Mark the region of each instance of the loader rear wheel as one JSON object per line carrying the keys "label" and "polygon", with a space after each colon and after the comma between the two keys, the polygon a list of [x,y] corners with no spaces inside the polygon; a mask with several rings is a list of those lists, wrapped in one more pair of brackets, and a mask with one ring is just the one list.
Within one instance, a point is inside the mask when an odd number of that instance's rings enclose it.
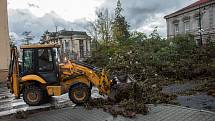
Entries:
{"label": "loader rear wheel", "polygon": [[44,99],[45,93],[43,89],[39,86],[35,85],[31,85],[27,86],[24,90],[23,94],[23,98],[26,103],[31,106],[36,106],[41,104],[44,103],[45,100]]}
{"label": "loader rear wheel", "polygon": [[89,99],[91,95],[91,91],[89,87],[85,84],[79,83],[81,84],[72,85],[69,90],[69,97],[72,102],[76,104],[82,104],[86,103]]}

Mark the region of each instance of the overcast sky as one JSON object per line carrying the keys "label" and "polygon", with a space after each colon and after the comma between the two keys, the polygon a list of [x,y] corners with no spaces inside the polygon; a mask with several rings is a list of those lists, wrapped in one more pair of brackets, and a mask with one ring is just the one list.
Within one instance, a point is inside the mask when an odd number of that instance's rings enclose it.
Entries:
{"label": "overcast sky", "polygon": [[[62,29],[64,28],[70,30],[84,30],[82,25],[87,21],[92,21],[96,18],[95,14],[95,10],[101,8],[108,8],[112,13],[116,5],[117,0],[8,0],[9,25],[10,33],[14,35],[16,38],[20,38],[21,33],[24,31],[32,31],[38,40],[42,33],[46,30],[54,31],[56,25],[61,27],[58,29]],[[125,15],[126,19],[131,26],[131,30],[137,30],[148,34],[153,31],[154,27],[158,26],[159,33],[164,37],[166,36],[166,25],[165,21],[163,17],[166,15],[184,7],[198,0],[121,0],[123,9],[124,9],[123,14]]]}

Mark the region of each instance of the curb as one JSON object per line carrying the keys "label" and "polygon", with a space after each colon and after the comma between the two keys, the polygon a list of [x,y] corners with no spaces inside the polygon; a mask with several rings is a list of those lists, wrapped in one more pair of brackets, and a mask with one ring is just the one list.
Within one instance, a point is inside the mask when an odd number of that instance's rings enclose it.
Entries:
{"label": "curb", "polygon": [[5,119],[13,117],[17,117],[17,115],[21,115],[22,118],[22,114],[24,119],[27,115],[28,115],[36,113],[45,111],[49,111],[57,109],[60,109],[68,107],[73,107],[75,106],[74,103],[70,102],[72,101],[55,102],[55,100],[53,100],[49,103],[44,105],[38,106],[33,106],[25,107],[18,109],[13,109],[5,111],[0,112],[0,120],[3,119]]}

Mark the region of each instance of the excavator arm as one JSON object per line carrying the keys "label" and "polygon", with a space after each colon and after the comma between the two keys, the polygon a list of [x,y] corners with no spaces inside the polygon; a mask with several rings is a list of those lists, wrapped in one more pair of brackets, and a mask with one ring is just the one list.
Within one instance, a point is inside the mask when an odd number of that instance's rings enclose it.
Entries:
{"label": "excavator arm", "polygon": [[109,80],[105,71],[104,72],[104,68],[100,73],[96,74],[96,72],[94,70],[79,64],[73,63],[75,62],[68,61],[68,63],[64,65],[64,68],[70,69],[70,72],[73,73],[77,73],[81,74],[80,73],[85,75],[91,83],[99,89],[100,94],[110,95],[110,86],[112,82],[112,80]]}
{"label": "excavator arm", "polygon": [[8,87],[15,96],[16,98],[20,98],[19,83],[19,65],[18,56],[18,52],[16,47],[12,47],[11,49],[10,62],[8,77],[8,81],[7,83]]}

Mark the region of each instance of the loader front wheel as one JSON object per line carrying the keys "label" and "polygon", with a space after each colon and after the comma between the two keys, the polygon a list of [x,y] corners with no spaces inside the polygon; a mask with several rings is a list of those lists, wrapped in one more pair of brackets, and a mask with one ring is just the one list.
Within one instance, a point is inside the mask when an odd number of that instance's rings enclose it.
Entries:
{"label": "loader front wheel", "polygon": [[86,103],[89,99],[91,95],[91,91],[89,87],[85,84],[79,83],[81,84],[72,85],[69,90],[69,97],[72,102],[76,104],[82,104]]}
{"label": "loader front wheel", "polygon": [[44,103],[44,92],[40,86],[34,85],[30,85],[24,89],[23,95],[23,99],[28,105],[32,106],[36,106],[41,104]]}

